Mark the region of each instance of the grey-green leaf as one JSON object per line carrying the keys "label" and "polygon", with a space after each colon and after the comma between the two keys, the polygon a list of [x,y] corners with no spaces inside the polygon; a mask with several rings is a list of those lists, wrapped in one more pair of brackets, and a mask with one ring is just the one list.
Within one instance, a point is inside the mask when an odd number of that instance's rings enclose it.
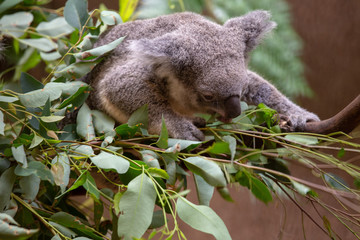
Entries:
{"label": "grey-green leaf", "polygon": [[214,162],[201,157],[190,157],[183,160],[187,168],[194,173],[199,175],[204,178],[204,180],[208,183],[213,186],[226,186],[226,180],[224,175],[220,167]]}
{"label": "grey-green leaf", "polygon": [[65,5],[64,12],[64,16],[66,20],[70,25],[79,30],[84,26],[89,16],[87,9],[88,8],[88,4],[86,0],[68,0]]}
{"label": "grey-green leaf", "polygon": [[0,177],[0,211],[3,211],[9,202],[10,200],[10,196],[12,192],[13,186],[15,182],[16,176],[14,173],[14,168],[16,167],[12,167],[4,171]]}
{"label": "grey-green leaf", "polygon": [[118,231],[119,237],[124,237],[124,240],[130,240],[134,238],[138,238],[142,237],[145,232],[151,224],[154,207],[155,207],[156,191],[152,182],[150,178],[143,173],[138,176],[131,181],[128,185],[128,189],[123,195],[120,200],[119,207],[122,213],[119,217],[118,222]]}
{"label": "grey-green leaf", "polygon": [[103,22],[108,25],[116,25],[122,23],[122,20],[120,16],[117,12],[113,11],[106,11],[106,10],[101,12],[100,17]]}
{"label": "grey-green leaf", "polygon": [[48,35],[52,37],[59,37],[63,35],[66,35],[74,31],[74,28],[68,24],[64,17],[59,17],[54,19],[49,22],[41,22],[36,28],[37,32],[38,32],[44,35]]}
{"label": "grey-green leaf", "polygon": [[39,229],[26,229],[21,227],[15,226],[18,225],[13,218],[9,215],[2,213],[0,213],[0,239],[13,240],[21,239],[22,240],[30,238],[32,235],[39,231]]}
{"label": "grey-green leaf", "polygon": [[22,2],[24,0],[7,0],[3,1],[0,5],[0,13],[4,12],[5,11]]}
{"label": "grey-green leaf", "polygon": [[21,178],[19,182],[21,190],[23,194],[24,199],[26,199],[30,201],[33,201],[37,195],[40,187],[40,179],[37,175],[33,174]]}
{"label": "grey-green leaf", "polygon": [[18,41],[24,44],[37,49],[41,51],[48,52],[53,50],[57,48],[57,44],[50,40],[51,39],[43,38],[38,38],[36,39],[18,39]]}
{"label": "grey-green leaf", "polygon": [[214,187],[210,185],[200,176],[196,174],[194,174],[195,183],[199,202],[200,205],[204,205],[209,206],[211,200],[214,192]]}
{"label": "grey-green leaf", "polygon": [[0,134],[3,135],[4,135],[5,126],[4,119],[4,115],[2,111],[0,111]]}
{"label": "grey-green leaf", "polygon": [[13,156],[18,163],[20,163],[25,169],[27,166],[27,161],[25,151],[23,145],[18,146],[20,147],[14,147],[16,146],[11,147],[12,152]]}
{"label": "grey-green leaf", "polygon": [[236,150],[236,139],[233,137],[228,135],[223,137],[224,141],[228,143],[229,144],[229,148],[231,155],[231,161],[233,161],[235,156]]}
{"label": "grey-green leaf", "polygon": [[113,130],[115,126],[115,122],[114,119],[113,119],[104,113],[100,111],[96,110],[92,110],[92,114],[94,121],[95,130],[99,133],[101,133],[101,134],[109,132]]}
{"label": "grey-green leaf", "polygon": [[74,56],[77,58],[82,59],[92,56],[100,56],[109,52],[116,48],[124,39],[124,37],[121,37],[105,45],[99,46],[101,47],[94,48],[90,50],[83,52],[76,53]]}
{"label": "grey-green leaf", "polygon": [[77,116],[77,125],[76,130],[79,136],[83,137],[86,140],[91,140],[95,138],[95,130],[92,121],[92,114],[90,108],[86,105],[88,104],[83,104],[83,105],[80,109]]}
{"label": "grey-green leaf", "polygon": [[227,240],[232,239],[223,221],[210,207],[206,206],[199,206],[194,204],[190,202],[186,199],[180,196],[177,201],[177,211],[180,218],[181,219],[190,226],[195,229],[207,233],[212,234],[216,239],[221,240]]}
{"label": "grey-green leaf", "polygon": [[122,157],[105,152],[101,152],[101,153],[93,157],[90,157],[91,161],[98,167],[102,169],[113,169],[117,171],[120,174],[126,173],[128,170],[130,165],[129,161],[125,159]]}
{"label": "grey-green leaf", "polygon": [[311,145],[319,144],[318,143],[318,138],[313,136],[308,136],[297,134],[289,134],[285,136],[285,139],[302,144]]}
{"label": "grey-green leaf", "polygon": [[4,15],[0,20],[0,31],[3,33],[12,35],[15,37],[21,37],[24,33],[26,28],[27,29],[28,28],[33,20],[33,15],[29,12],[16,12],[16,13]]}
{"label": "grey-green leaf", "polygon": [[69,182],[70,176],[70,163],[67,155],[65,155],[67,154],[63,152],[59,154],[50,162],[53,164],[52,168],[53,168],[55,164],[61,165],[63,169],[63,171],[51,171],[56,174],[59,174],[54,176],[55,179],[58,179],[58,181],[55,181],[60,187],[63,193],[65,190],[65,189]]}

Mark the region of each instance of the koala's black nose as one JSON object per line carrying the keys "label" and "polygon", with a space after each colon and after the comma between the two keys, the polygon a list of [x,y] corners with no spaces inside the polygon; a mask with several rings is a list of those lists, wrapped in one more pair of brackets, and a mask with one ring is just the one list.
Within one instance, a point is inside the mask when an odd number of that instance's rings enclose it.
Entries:
{"label": "koala's black nose", "polygon": [[228,118],[234,118],[240,115],[241,113],[241,109],[240,100],[239,96],[231,96],[225,100],[225,117]]}

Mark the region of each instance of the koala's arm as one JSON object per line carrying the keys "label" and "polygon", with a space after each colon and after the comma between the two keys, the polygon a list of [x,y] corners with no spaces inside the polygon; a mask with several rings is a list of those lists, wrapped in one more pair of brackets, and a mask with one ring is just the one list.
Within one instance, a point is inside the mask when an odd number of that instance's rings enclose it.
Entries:
{"label": "koala's arm", "polygon": [[320,120],[318,116],[300,107],[294,103],[282,94],[272,85],[267,81],[257,74],[248,70],[249,84],[243,96],[243,100],[248,103],[256,105],[263,103],[269,107],[275,109],[277,112],[286,116],[290,122],[292,128],[297,131],[303,131],[305,126],[306,122],[314,121],[318,121]]}

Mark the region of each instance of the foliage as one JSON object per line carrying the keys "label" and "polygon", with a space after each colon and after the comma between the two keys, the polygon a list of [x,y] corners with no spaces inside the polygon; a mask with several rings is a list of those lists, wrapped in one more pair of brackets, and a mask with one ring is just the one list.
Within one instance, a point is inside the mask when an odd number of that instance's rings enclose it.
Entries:
{"label": "foliage", "polygon": [[272,18],[279,26],[252,52],[249,64],[250,68],[272,82],[286,95],[293,98],[297,96],[311,96],[312,92],[303,76],[304,69],[302,63],[299,58],[301,47],[301,40],[294,31],[291,25],[291,19],[289,15],[288,5],[286,1],[282,0],[229,0],[225,1],[221,0],[182,0],[178,1],[156,0],[144,0],[140,7],[136,16],[142,18],[147,18],[184,10],[201,13],[218,22],[222,23],[230,18],[239,16],[253,10],[260,9],[268,10],[272,13]]}
{"label": "foliage", "polygon": [[[246,187],[260,202],[269,203],[276,195],[285,196],[294,201],[299,195],[322,207],[337,218],[359,239],[349,222],[359,228],[357,215],[352,215],[348,210],[328,207],[314,190],[319,190],[333,194],[345,206],[352,206],[350,200],[358,204],[359,193],[337,175],[324,171],[323,165],[338,168],[352,177],[358,188],[360,169],[350,162],[341,162],[341,157],[348,152],[360,153],[360,146],[340,138],[302,133],[281,133],[277,124],[274,110],[262,105],[255,107],[242,103],[243,113],[228,124],[216,121],[210,116],[205,116],[208,125],[202,129],[206,135],[206,141],[200,142],[168,138],[165,122],[160,136],[149,135],[146,130],[147,110],[145,106],[133,114],[128,123],[116,126],[114,121],[99,111],[90,110],[84,102],[89,93],[89,86],[82,82],[73,80],[84,75],[102,60],[104,56],[121,43],[122,38],[101,47],[92,49],[92,45],[99,35],[111,25],[120,24],[122,19],[129,19],[131,15],[126,8],[118,13],[106,9],[87,12],[87,1],[68,0],[64,9],[54,10],[40,6],[47,1],[21,1],[5,0],[0,5],[0,29],[3,34],[13,39],[12,47],[7,49],[6,56],[18,58],[16,65],[1,75],[8,79],[12,70],[14,80],[21,82],[19,92],[4,87],[0,93],[0,239],[123,239],[141,238],[147,230],[149,239],[156,237],[170,239],[175,235],[180,239],[186,239],[178,224],[179,219],[196,229],[213,235],[217,239],[232,239],[222,220],[209,206],[215,188],[225,200],[233,201],[227,187],[230,184]],[[324,180],[325,186],[291,176],[288,167],[290,163],[302,164],[316,172],[318,177]],[[49,74],[41,82],[26,72],[41,61],[45,62]],[[186,199],[188,193],[187,180],[193,175],[200,204],[193,203]],[[68,124],[59,130],[59,123],[75,110],[79,110],[76,124]],[[330,236],[335,235],[324,215],[324,227],[318,226]],[[74,195],[87,191],[84,204],[77,203]],[[119,1],[132,7],[138,1]],[[323,153],[322,149],[333,150],[335,154]],[[105,181],[106,187],[99,185]]]}

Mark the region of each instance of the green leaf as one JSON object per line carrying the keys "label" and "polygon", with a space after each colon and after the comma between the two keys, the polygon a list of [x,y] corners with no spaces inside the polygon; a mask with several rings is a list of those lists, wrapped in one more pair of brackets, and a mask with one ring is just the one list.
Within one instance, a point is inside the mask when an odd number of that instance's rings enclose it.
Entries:
{"label": "green leaf", "polygon": [[196,174],[194,174],[195,185],[196,187],[198,199],[200,205],[204,205],[209,206],[211,200],[214,192],[214,187],[210,185],[200,176]]}
{"label": "green leaf", "polygon": [[60,195],[56,197],[55,198],[55,199],[59,199],[60,198],[67,193],[78,188],[79,187],[84,185],[87,180],[87,178],[86,171],[82,172],[80,176],[76,179],[72,186]]}
{"label": "green leaf", "polygon": [[169,174],[168,176],[167,172],[162,169],[150,167],[150,168],[146,170],[150,173],[148,174],[152,175],[154,177],[159,177],[165,179],[169,179]]}
{"label": "green leaf", "polygon": [[142,237],[150,225],[152,220],[153,211],[155,206],[156,195],[156,191],[152,182],[150,178],[143,173],[142,174],[133,179],[128,185],[128,188],[121,198],[120,202],[119,207],[122,212],[118,219],[118,231],[119,237],[124,237],[124,240],[130,240],[134,238],[138,238]]}
{"label": "green leaf", "polygon": [[158,228],[164,225],[165,223],[164,215],[162,210],[157,210],[159,211],[154,211],[152,218],[151,225],[150,223],[149,229],[153,229]]}
{"label": "green leaf", "polygon": [[344,179],[332,173],[325,173],[324,176],[325,181],[332,187],[336,189],[342,190],[345,191],[349,191],[349,186]]}
{"label": "green leaf", "polygon": [[120,11],[120,15],[124,22],[128,21],[134,12],[138,4],[138,0],[119,0]]}
{"label": "green leaf", "polygon": [[55,52],[44,53],[46,52],[40,52],[40,55],[41,59],[45,60],[46,61],[54,61],[62,57],[60,53],[57,51],[53,51]]}
{"label": "green leaf", "polygon": [[0,20],[0,31],[5,34],[9,34],[17,38],[22,36],[27,28],[28,28],[33,20],[33,15],[29,12],[16,12],[16,13],[4,15]]}
{"label": "green leaf", "polygon": [[172,147],[179,143],[180,147],[180,151],[185,149],[191,146],[195,146],[194,147],[199,145],[203,142],[197,141],[187,140],[177,139],[169,138],[168,141],[168,147]]}
{"label": "green leaf", "polygon": [[150,167],[156,168],[160,169],[160,165],[158,160],[158,156],[155,152],[148,150],[143,150],[139,152],[142,156],[143,161]]}
{"label": "green leaf", "polygon": [[88,9],[88,5],[87,0],[68,0],[65,5],[64,11],[64,15],[65,19],[70,25],[79,30],[81,30],[84,25],[85,25],[87,20],[89,16],[87,9]]}
{"label": "green leaf", "polygon": [[44,138],[35,134],[31,142],[31,144],[29,148],[30,149],[35,147],[39,145],[44,139]]}
{"label": "green leaf", "polygon": [[[16,175],[14,173],[14,168],[16,167],[11,167],[1,174],[0,179],[0,211],[2,212],[8,204],[10,200],[10,198],[14,184],[16,179]],[[1,223],[0,226],[1,228]],[[1,234],[1,230],[0,232]]]}
{"label": "green leaf", "polygon": [[32,76],[29,74],[25,72],[22,72],[20,78],[20,85],[23,93],[25,93],[44,88],[44,86],[41,82],[37,80]]}
{"label": "green leaf", "polygon": [[258,179],[252,176],[251,178],[250,185],[251,192],[255,195],[254,196],[265,203],[272,201],[272,197],[271,193],[265,184]]}
{"label": "green leaf", "polygon": [[108,25],[116,25],[122,23],[122,20],[120,16],[117,12],[111,11],[106,11],[106,10],[101,12],[100,17],[103,22]]}
{"label": "green leaf", "polygon": [[220,217],[209,207],[203,205],[199,206],[192,203],[180,196],[177,201],[177,211],[180,218],[181,219],[190,226],[195,229],[207,233],[212,234],[215,238],[219,240],[223,240],[232,239],[224,223]]}
{"label": "green leaf", "polygon": [[77,116],[77,122],[76,131],[78,135],[82,137],[86,140],[91,140],[95,138],[95,131],[92,120],[92,113],[90,109],[87,105],[86,102],[80,109]]}
{"label": "green leaf", "polygon": [[60,224],[56,223],[52,221],[49,221],[49,224],[55,228],[65,236],[69,238],[72,238],[76,236],[77,234],[73,231],[68,228],[65,227]]}
{"label": "green leaf", "polygon": [[228,145],[231,155],[231,161],[233,161],[235,156],[237,143],[236,144],[236,139],[233,137],[228,135],[223,137],[224,141],[228,143]]}
{"label": "green leaf", "polygon": [[30,238],[33,235],[39,231],[39,229],[26,229],[21,227],[15,226],[18,225],[15,221],[11,216],[4,213],[0,213],[0,239],[13,240],[22,240]]}
{"label": "green leaf", "polygon": [[217,190],[221,196],[221,197],[227,201],[231,202],[235,202],[234,201],[231,196],[228,188],[226,187],[217,187]]}
{"label": "green leaf", "polygon": [[93,56],[101,56],[111,51],[117,47],[124,39],[124,37],[121,37],[105,45],[99,46],[101,47],[94,48],[90,50],[83,52],[81,52],[74,54],[75,57],[79,59],[84,59]]}
{"label": "green leaf", "polygon": [[4,132],[5,128],[4,117],[4,115],[2,111],[0,111],[0,134],[2,135],[6,134]]}
{"label": "green leaf", "polygon": [[160,136],[158,140],[155,144],[160,148],[166,149],[168,146],[168,130],[167,130],[164,118],[162,116],[162,126]]}
{"label": "green leaf", "polygon": [[84,103],[88,96],[90,87],[88,86],[85,86],[81,87],[72,95],[68,98],[63,101],[63,102],[56,108],[61,109],[71,104],[72,105],[72,109],[80,106]]}
{"label": "green leaf", "polygon": [[79,219],[74,216],[64,212],[57,212],[50,217],[50,220],[63,226],[66,227],[72,228],[80,231],[80,232],[85,234],[94,239],[98,239],[101,240],[104,239],[100,237],[93,233],[92,229],[90,228],[86,225],[82,223]]}
{"label": "green leaf", "polygon": [[25,169],[27,166],[27,161],[25,152],[23,144],[18,147],[14,147],[16,146],[11,147],[12,152],[13,156],[18,163],[20,163]]}
{"label": "green leaf", "polygon": [[110,117],[104,113],[100,111],[96,110],[92,110],[92,114],[94,121],[94,126],[96,131],[101,134],[106,133],[113,131],[114,127],[115,127],[115,123],[114,119]]}
{"label": "green leaf", "polygon": [[131,127],[138,125],[139,126],[143,128],[147,129],[148,125],[148,107],[145,103],[145,105],[136,110],[130,117],[128,121],[128,125]]}
{"label": "green leaf", "polygon": [[77,79],[85,75],[93,69],[96,64],[102,60],[101,58],[98,58],[93,61],[85,62],[81,62],[83,61],[73,63],[66,67],[57,69],[57,71],[53,74],[57,77],[64,77],[72,79]]}
{"label": "green leaf", "polygon": [[207,151],[214,154],[219,154],[230,153],[229,147],[229,143],[227,142],[214,142],[213,145],[208,148]]}
{"label": "green leaf", "polygon": [[208,183],[213,186],[226,186],[226,180],[222,171],[220,167],[214,162],[201,157],[190,157],[183,160],[187,168],[194,173],[199,175],[204,178],[204,180]]}
{"label": "green leaf", "polygon": [[57,47],[56,43],[55,43],[49,39],[45,38],[39,38],[35,39],[18,39],[19,42],[29,46],[37,49],[41,51],[48,52],[53,50],[57,48]]}
{"label": "green leaf", "polygon": [[117,192],[114,196],[113,201],[115,213],[117,215],[119,215],[120,211],[119,205],[121,197],[122,197],[123,193],[121,192]]}
{"label": "green leaf", "polygon": [[285,136],[285,139],[298,143],[308,145],[314,145],[318,144],[318,138],[313,136],[309,136],[296,134],[289,134]]}
{"label": "green leaf", "polygon": [[44,181],[48,181],[52,183],[54,182],[54,179],[52,174],[50,170],[42,163],[38,161],[30,161],[27,168],[24,168],[19,165],[15,168],[15,174],[18,176],[29,176],[32,174],[33,174],[37,175],[40,179]]}
{"label": "green leaf", "polygon": [[93,157],[90,157],[91,161],[98,167],[102,169],[113,169],[117,171],[120,174],[126,173],[128,170],[130,165],[129,161],[125,159],[122,157],[105,152],[101,152],[101,153]]}
{"label": "green leaf", "polygon": [[17,97],[1,96],[0,97],[0,102],[2,102],[11,103],[16,101],[19,100]]}
{"label": "green leaf", "polygon": [[66,116],[57,116],[54,115],[50,116],[43,116],[39,118],[44,122],[49,123],[53,122],[57,122],[63,119]]}
{"label": "green leaf", "polygon": [[86,180],[83,186],[90,194],[98,200],[100,199],[100,192],[97,187],[94,179],[88,171],[86,173]]}
{"label": "green leaf", "polygon": [[8,9],[9,9],[22,2],[24,1],[22,0],[7,0],[3,1],[0,5],[0,13],[1,13],[7,10]]}
{"label": "green leaf", "polygon": [[53,37],[58,37],[69,34],[74,31],[74,28],[67,23],[64,17],[59,17],[54,19],[49,22],[40,22],[40,24],[36,27],[36,31],[39,33]]}
{"label": "green leaf", "polygon": [[23,194],[23,198],[32,202],[36,197],[38,193],[40,186],[40,179],[36,174],[32,174],[28,176],[26,176],[21,178],[19,182],[22,194]]}

